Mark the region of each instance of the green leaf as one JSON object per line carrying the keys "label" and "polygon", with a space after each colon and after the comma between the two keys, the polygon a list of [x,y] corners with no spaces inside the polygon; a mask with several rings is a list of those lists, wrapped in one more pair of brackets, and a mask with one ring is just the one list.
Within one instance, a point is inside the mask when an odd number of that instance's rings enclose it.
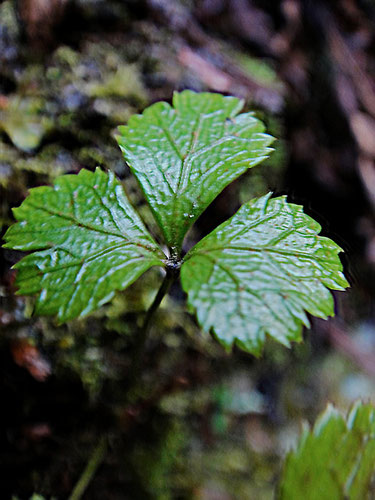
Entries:
{"label": "green leaf", "polygon": [[305,214],[300,206],[287,203],[285,197],[270,199],[271,194],[244,204],[237,213],[202,240],[186,255],[181,270],[182,287],[188,294],[188,301],[191,307],[196,309],[198,320],[205,331],[213,331],[217,338],[228,349],[234,343],[256,355],[260,354],[267,334],[288,347],[291,341],[301,341],[302,325],[310,325],[304,310],[323,319],[334,314],[333,298],[327,288],[343,290],[348,284],[341,271],[342,267],[338,254],[342,249],[329,239],[318,235],[320,228],[319,224]]}
{"label": "green leaf", "polygon": [[224,188],[248,169],[265,159],[271,150],[268,146],[274,138],[263,133],[264,125],[250,113],[238,114],[244,103],[235,97],[227,97],[212,93],[195,93],[189,90],[174,94],[172,108],[167,102],[159,102],[146,109],[142,115],[132,115],[127,126],[119,127],[120,135],[117,139],[126,160],[140,185],[169,246],[180,250],[184,236],[193,223],[205,209]]}
{"label": "green leaf", "polygon": [[312,430],[305,429],[295,451],[290,452],[286,459],[280,485],[279,499],[284,500],[340,500],[344,499],[361,500],[372,498],[371,491],[372,481],[375,476],[375,409],[372,405],[356,403],[346,419],[331,405],[321,414]]}
{"label": "green leaf", "polygon": [[163,255],[127,199],[121,186],[112,173],[107,174],[98,169],[93,173],[82,169],[78,175],[59,176],[52,187],[39,187],[30,190],[30,194],[19,208],[14,209],[14,214],[19,222],[8,229],[5,237],[6,247],[26,251],[39,250],[25,257],[14,266],[18,270],[17,281],[19,293],[24,295],[39,294],[36,304],[36,312],[43,314],[56,314],[60,322],[85,315],[112,298],[116,290],[122,290],[131,284],[143,273],[154,265],[163,265]]}

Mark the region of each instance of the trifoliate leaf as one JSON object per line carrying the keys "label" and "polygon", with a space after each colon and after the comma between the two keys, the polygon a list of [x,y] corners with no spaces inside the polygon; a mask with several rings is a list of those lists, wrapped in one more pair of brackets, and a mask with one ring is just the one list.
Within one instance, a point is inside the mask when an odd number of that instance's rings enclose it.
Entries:
{"label": "trifoliate leaf", "polygon": [[141,274],[154,265],[162,265],[163,255],[127,199],[121,186],[112,173],[107,174],[98,169],[93,173],[82,169],[78,175],[59,176],[52,187],[40,187],[32,189],[23,204],[14,210],[18,223],[9,228],[5,236],[6,247],[26,251],[37,251],[25,257],[14,266],[18,270],[17,281],[19,293],[24,295],[39,294],[36,304],[36,312],[43,314],[56,314],[60,322],[86,314],[109,300],[117,290],[123,289],[135,281]]}
{"label": "trifoliate leaf", "polygon": [[235,97],[225,97],[219,94],[184,91],[173,95],[173,108],[167,102],[159,102],[146,109],[142,115],[132,115],[127,126],[119,127],[120,135],[117,139],[125,158],[138,180],[157,221],[163,232],[168,246],[180,249],[184,236],[195,220],[224,188],[249,168],[259,163],[267,157],[271,149],[267,147],[272,141],[272,137],[263,133],[264,125],[250,113],[238,114],[244,103]]}
{"label": "trifoliate leaf", "polygon": [[289,453],[285,463],[280,486],[279,499],[284,500],[335,500],[363,500],[373,498],[373,481],[375,477],[375,409],[372,405],[356,403],[346,419],[333,407],[329,405],[319,418],[311,431],[306,428],[300,439],[296,450]]}
{"label": "trifoliate leaf", "polygon": [[302,326],[309,324],[305,311],[322,318],[333,315],[334,303],[329,289],[343,290],[348,284],[342,273],[342,266],[337,254],[342,250],[329,238],[318,236],[321,226],[302,211],[302,207],[287,203],[285,197],[271,199],[269,194],[245,204],[233,217],[221,225],[196,245],[185,257],[181,270],[182,287],[188,294],[188,302],[197,312],[198,321],[206,331],[212,331],[227,349],[234,343],[257,356],[261,351],[267,334],[288,347],[291,341],[300,341]]}

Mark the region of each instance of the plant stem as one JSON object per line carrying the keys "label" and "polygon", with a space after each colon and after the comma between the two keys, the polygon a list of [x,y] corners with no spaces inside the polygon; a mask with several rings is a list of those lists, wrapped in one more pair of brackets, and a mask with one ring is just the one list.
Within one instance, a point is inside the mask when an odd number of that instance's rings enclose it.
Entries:
{"label": "plant stem", "polygon": [[94,449],[92,454],[83,472],[75,486],[72,493],[69,498],[69,500],[80,500],[90,482],[94,476],[98,468],[102,462],[105,456],[107,448],[107,436],[102,436],[99,441],[97,445]]}
{"label": "plant stem", "polygon": [[142,328],[141,332],[141,336],[142,340],[147,338],[148,333],[151,325],[151,321],[155,313],[162,301],[164,297],[168,292],[171,285],[174,279],[173,274],[167,270],[166,274],[162,283],[153,301],[146,314],[144,322]]}
{"label": "plant stem", "polygon": [[133,356],[133,362],[131,368],[131,380],[133,381],[138,374],[141,366],[142,356],[147,338],[155,313],[159,307],[163,299],[168,292],[171,285],[175,278],[175,273],[168,269],[167,269],[165,277],[154,299],[147,312],[142,326],[138,334]]}
{"label": "plant stem", "polygon": [[[178,269],[174,268],[167,268],[166,274],[162,283],[152,303],[147,312],[142,326],[139,332],[133,355],[133,360],[130,372],[130,384],[129,388],[133,388],[141,368],[144,348],[154,315],[168,291],[177,274]],[[80,500],[86,489],[104,458],[107,447],[107,441],[106,437],[102,437],[93,452],[87,464],[72,493],[68,500]]]}

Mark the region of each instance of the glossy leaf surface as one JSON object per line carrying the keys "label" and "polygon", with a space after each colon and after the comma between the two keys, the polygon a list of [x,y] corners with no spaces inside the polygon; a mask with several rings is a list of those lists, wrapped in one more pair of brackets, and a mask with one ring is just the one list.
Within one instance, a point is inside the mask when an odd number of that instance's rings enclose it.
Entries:
{"label": "glossy leaf surface", "polygon": [[329,239],[318,235],[320,228],[319,224],[305,214],[300,206],[287,203],[285,197],[271,199],[270,194],[244,204],[237,213],[202,240],[186,255],[181,270],[182,286],[187,293],[190,306],[197,311],[197,319],[205,331],[213,331],[218,339],[227,349],[234,343],[256,355],[260,354],[267,334],[288,347],[291,341],[301,341],[302,325],[309,325],[305,311],[322,318],[333,315],[334,311],[333,297],[328,289],[343,290],[348,284],[342,273],[342,267],[338,254],[342,249]]}
{"label": "glossy leaf surface", "polygon": [[302,498],[306,500],[363,500],[373,498],[373,481],[375,473],[375,408],[368,404],[356,403],[346,419],[335,409],[330,404],[319,418],[311,431],[306,428],[300,439],[296,450],[289,453],[286,460],[280,486],[279,499],[284,500],[298,500]]}
{"label": "glossy leaf surface", "polygon": [[120,134],[117,138],[126,160],[141,186],[169,246],[180,249],[184,236],[195,220],[224,188],[249,168],[257,164],[267,157],[271,150],[268,146],[274,138],[263,133],[264,125],[250,113],[238,114],[243,106],[242,100],[211,93],[195,93],[189,90],[174,94],[172,108],[167,102],[159,102],[146,109],[142,115],[132,115],[127,126],[118,127]]}
{"label": "glossy leaf surface", "polygon": [[20,207],[13,210],[18,223],[9,228],[5,236],[6,247],[26,251],[35,251],[13,266],[18,270],[17,281],[20,295],[39,294],[36,304],[36,312],[43,314],[56,314],[60,322],[86,314],[109,300],[117,290],[126,288],[151,266],[162,265],[163,255],[130,204],[121,186],[112,173],[107,174],[98,169],[93,173],[82,169],[78,175],[68,175],[57,178],[53,187],[40,187],[31,189],[29,195]]}

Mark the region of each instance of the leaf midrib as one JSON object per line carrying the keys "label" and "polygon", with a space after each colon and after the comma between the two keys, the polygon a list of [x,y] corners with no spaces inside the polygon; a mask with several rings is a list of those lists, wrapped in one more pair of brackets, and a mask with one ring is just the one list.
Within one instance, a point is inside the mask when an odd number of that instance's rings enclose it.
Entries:
{"label": "leaf midrib", "polygon": [[172,202],[173,206],[172,213],[173,214],[171,232],[175,239],[178,232],[178,227],[181,231],[181,223],[177,217],[177,198],[181,196],[181,184],[183,180],[186,176],[185,169],[187,162],[189,158],[193,153],[196,145],[198,141],[199,133],[201,129],[201,122],[203,118],[204,114],[200,113],[195,120],[192,128],[191,135],[187,152],[184,156],[179,150],[169,134],[166,134],[168,139],[174,147],[181,161],[180,166],[180,170],[177,184],[176,189],[173,195]]}
{"label": "leaf midrib", "polygon": [[[245,283],[246,284],[241,284],[241,280],[234,274],[224,265],[216,260],[210,255],[205,255],[214,265],[214,267],[217,266],[221,269],[228,275],[235,285],[237,289],[236,301],[238,306],[239,315],[243,318],[247,316],[242,313],[242,308],[240,303],[240,299],[241,295],[240,290],[241,286],[243,286],[245,290],[262,302],[266,308],[270,311],[271,315],[277,320],[281,322],[287,329],[289,326],[269,305],[262,295],[258,293]],[[282,290],[277,289],[278,293]],[[212,272],[213,274],[214,268]],[[289,313],[290,311],[288,307]]]}
{"label": "leaf midrib", "polygon": [[[36,274],[48,274],[73,267],[79,267],[90,262],[94,261],[99,258],[105,256],[109,254],[113,251],[133,245],[130,242],[126,245],[120,244],[111,246],[76,261],[68,263],[42,269],[38,268],[34,263],[28,267],[36,268]],[[141,258],[147,258],[142,253],[135,258],[143,259]],[[56,247],[53,251],[64,250],[63,248]],[[132,258],[128,260],[133,260]],[[23,281],[22,279],[18,281]],[[29,278],[24,279],[30,279]]]}
{"label": "leaf midrib", "polygon": [[310,253],[303,252],[295,250],[291,251],[285,250],[266,247],[243,246],[231,245],[224,246],[212,247],[202,250],[197,250],[193,249],[192,252],[187,254],[184,260],[186,262],[193,257],[200,254],[207,254],[211,252],[217,251],[232,250],[239,250],[253,252],[267,252],[276,253],[284,255],[295,256],[299,256],[315,260],[320,260]]}
{"label": "leaf midrib", "polygon": [[[169,130],[164,124],[158,113],[153,113],[155,120],[180,160],[179,175],[176,187],[172,199],[172,216],[171,235],[177,241],[176,235],[183,230],[187,229],[182,226],[178,216],[177,209],[178,205],[177,200],[190,189],[186,183],[186,179],[189,175],[191,171],[192,161],[201,155],[206,153],[216,146],[231,140],[240,140],[253,142],[253,138],[245,138],[237,136],[233,134],[226,135],[228,131],[227,123],[224,123],[224,127],[223,136],[204,146],[196,151],[195,148],[198,142],[200,133],[202,129],[202,123],[210,113],[205,113],[203,109],[197,117],[191,130],[191,134],[188,148],[185,156],[181,152]],[[164,173],[163,169],[160,170]]]}
{"label": "leaf midrib", "polygon": [[[59,217],[69,221],[74,222],[77,227],[82,227],[88,230],[115,237],[124,239],[128,243],[134,244],[139,247],[151,252],[156,253],[156,248],[143,244],[138,241],[134,241],[122,233],[118,233],[110,231],[94,226],[88,224],[80,221],[73,216],[66,214],[62,212],[56,212],[52,210],[45,207],[40,206],[34,203],[29,200],[29,204],[32,208],[46,212],[50,215]],[[139,229],[139,227],[136,228]]]}

